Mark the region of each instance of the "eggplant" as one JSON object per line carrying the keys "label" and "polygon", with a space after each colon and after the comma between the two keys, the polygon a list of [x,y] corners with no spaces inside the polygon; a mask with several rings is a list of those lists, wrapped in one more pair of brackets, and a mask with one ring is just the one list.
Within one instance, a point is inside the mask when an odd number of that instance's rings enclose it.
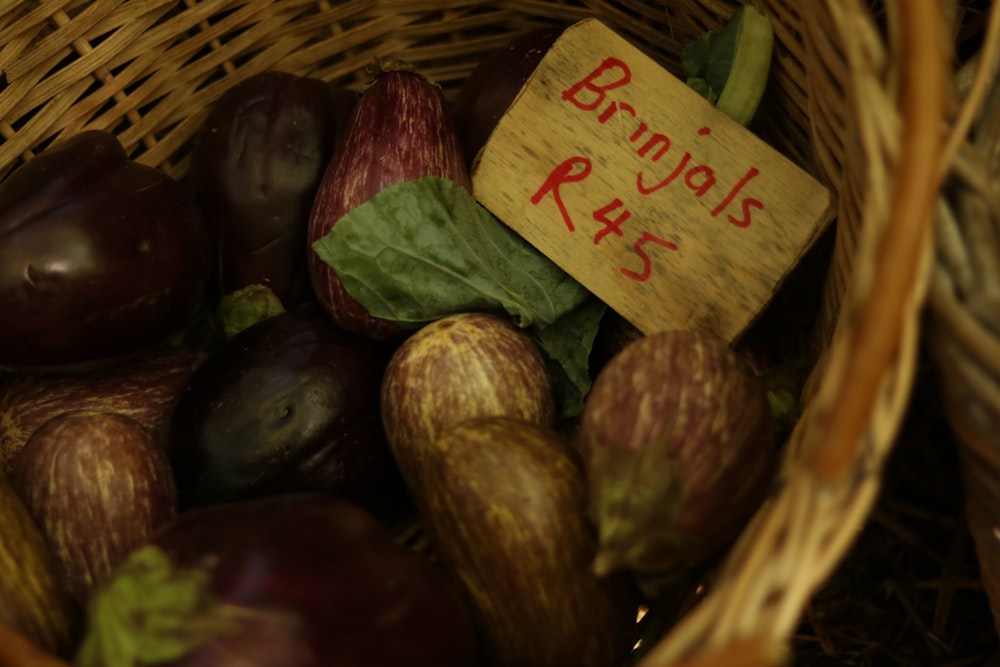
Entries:
{"label": "eggplant", "polygon": [[160,446],[165,445],[169,420],[179,396],[192,377],[199,355],[194,349],[183,346],[166,346],[110,367],[83,372],[47,373],[22,371],[13,373],[0,381],[0,474],[9,474],[16,466],[21,451],[30,437],[41,425],[62,413],[89,410],[119,414],[132,418],[148,430]]}
{"label": "eggplant", "polygon": [[94,129],[57,143],[25,164],[0,185],[0,311],[5,315],[0,331],[0,366],[29,369],[93,366],[145,349],[183,326],[202,304],[212,264],[211,237],[192,192],[161,171],[132,161],[114,135]]}
{"label": "eggplant", "polygon": [[566,26],[548,26],[532,30],[514,39],[496,51],[474,68],[459,90],[453,109],[456,129],[467,164],[471,170],[475,159],[499,121],[506,112],[549,49],[563,32]]}
{"label": "eggplant", "polygon": [[0,619],[46,650],[61,657],[69,656],[77,641],[82,619],[81,609],[75,601],[40,528],[6,476],[0,475]]}
{"label": "eggplant", "polygon": [[168,452],[175,475],[181,508],[300,491],[334,492],[369,509],[387,522],[405,512],[406,496],[399,472],[387,444],[380,418],[380,382],[389,356],[387,348],[379,343],[342,331],[316,311],[288,312],[263,320],[238,333],[200,365],[179,399],[171,419]]}
{"label": "eggplant", "polygon": [[413,493],[432,551],[463,585],[481,630],[486,656],[491,667],[623,667],[635,640],[635,621],[639,602],[628,576],[599,577],[590,567],[597,549],[597,537],[586,515],[587,490],[584,474],[570,444],[550,428],[509,416],[468,418],[448,428],[423,449],[405,453]]}
{"label": "eggplant", "polygon": [[29,440],[11,477],[15,489],[40,527],[75,599],[84,606],[97,583],[122,561],[135,546],[145,541],[154,530],[173,517],[176,511],[176,494],[171,470],[164,451],[142,425],[126,416],[96,411],[80,411],[61,414],[42,425]]}
{"label": "eggplant", "polygon": [[410,462],[421,459],[424,451],[448,426],[472,417],[502,415],[548,426],[556,423],[556,407],[553,389],[543,356],[531,337],[507,318],[491,313],[466,312],[446,316],[424,326],[400,344],[394,351],[382,379],[381,406],[382,423],[389,443],[405,478],[410,478]]}
{"label": "eggplant", "polygon": [[[414,70],[378,68],[373,81],[361,96],[345,129],[342,141],[323,176],[310,216],[308,238],[309,247],[327,234],[341,217],[389,186],[427,176],[436,176],[454,181],[471,191],[471,184],[448,104],[440,88]],[[309,252],[309,269],[312,285],[321,306],[336,323],[345,330],[377,340],[401,340],[408,331],[395,322],[373,316],[346,291],[333,269],[314,251]]]}
{"label": "eggplant", "polygon": [[666,330],[635,339],[618,352],[599,372],[585,401],[576,438],[587,470],[590,513],[599,531],[600,547],[594,565],[600,573],[623,569],[632,571],[650,591],[702,567],[732,541],[767,496],[778,462],[773,419],[765,385],[723,339],[707,332],[688,330]]}
{"label": "eggplant", "polygon": [[251,285],[265,285],[290,309],[313,298],[306,265],[306,234],[311,206],[322,177],[357,94],[315,78],[268,70],[244,80],[229,88],[211,108],[196,138],[191,157],[189,180],[215,236],[218,253],[218,286],[222,296]]}
{"label": "eggplant", "polygon": [[374,517],[355,505],[326,494],[296,494],[195,509],[181,514],[128,559],[97,594],[90,608],[90,626],[75,663],[78,667],[136,664],[181,667],[390,667],[407,664],[443,667],[476,667],[480,660],[477,633],[468,605],[450,578],[426,557],[394,542]]}

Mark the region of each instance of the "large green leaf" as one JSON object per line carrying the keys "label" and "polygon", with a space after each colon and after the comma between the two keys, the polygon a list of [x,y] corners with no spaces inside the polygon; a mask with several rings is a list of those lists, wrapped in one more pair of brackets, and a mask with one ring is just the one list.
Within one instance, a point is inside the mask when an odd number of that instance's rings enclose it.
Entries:
{"label": "large green leaf", "polygon": [[339,220],[328,235],[314,243],[315,252],[334,269],[346,290],[375,316],[405,324],[420,324],[454,312],[476,310],[502,310],[511,315],[520,327],[550,324],[588,298],[589,292],[485,209],[462,187],[452,181],[436,177],[425,177],[386,188]]}
{"label": "large green leaf", "polygon": [[427,177],[389,186],[336,222],[329,234],[314,243],[314,250],[336,273],[349,294],[375,316],[412,327],[458,312],[481,311],[507,313],[518,326],[526,329],[550,361],[550,372],[563,415],[577,414],[590,385],[588,358],[604,306],[586,289],[478,203],[467,190],[452,181],[436,177]]}

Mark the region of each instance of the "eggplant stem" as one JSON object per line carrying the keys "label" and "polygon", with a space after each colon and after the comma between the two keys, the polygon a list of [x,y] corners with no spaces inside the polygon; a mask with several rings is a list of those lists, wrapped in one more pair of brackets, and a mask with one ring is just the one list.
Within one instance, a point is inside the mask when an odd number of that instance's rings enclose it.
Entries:
{"label": "eggplant stem", "polygon": [[767,17],[754,7],[747,5],[741,8],[735,48],[730,72],[726,80],[725,86],[716,103],[717,107],[739,123],[746,125],[753,119],[765,91],[768,79],[773,48],[773,27]]}

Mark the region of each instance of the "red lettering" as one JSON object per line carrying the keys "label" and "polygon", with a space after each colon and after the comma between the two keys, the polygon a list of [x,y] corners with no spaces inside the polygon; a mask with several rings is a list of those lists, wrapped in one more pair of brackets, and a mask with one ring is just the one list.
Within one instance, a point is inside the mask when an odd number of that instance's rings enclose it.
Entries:
{"label": "red lettering", "polygon": [[[707,166],[701,165],[693,168],[685,174],[685,184],[700,198],[709,191],[716,181],[713,170]],[[700,183],[695,181],[696,176],[702,177]]]}
{"label": "red lettering", "polygon": [[600,123],[604,124],[619,110],[627,112],[635,119],[636,114],[634,108],[626,102],[611,102],[600,115],[598,119]]}
{"label": "red lettering", "polygon": [[[755,167],[751,167],[746,173],[734,186],[718,205],[711,211],[711,215],[715,217],[722,213],[732,202],[736,196],[745,186],[748,182],[759,175],[759,170]],[[749,218],[747,223],[749,225]]]}
{"label": "red lettering", "polygon": [[751,198],[744,198],[741,203],[742,218],[736,218],[731,215],[727,215],[729,222],[740,228],[748,227],[751,222],[751,208],[755,208],[761,210],[764,208],[764,204],[760,200]]}
{"label": "red lettering", "polygon": [[673,182],[683,171],[692,157],[691,154],[686,152],[681,161],[669,175],[657,184],[650,186],[645,185],[642,171],[637,174],[637,188],[640,193],[644,195],[648,195],[659,190]]}
{"label": "red lettering", "polygon": [[[569,158],[555,167],[535,194],[531,198],[532,204],[537,205],[550,192],[569,231],[575,231],[575,227],[561,196],[559,189],[563,184],[582,181],[588,176],[592,168],[590,160],[585,157],[579,156]],[[581,167],[580,171],[573,173],[577,165]]]}
{"label": "red lettering", "polygon": [[649,128],[645,122],[640,122],[640,124],[630,137],[629,141],[633,143],[637,142],[647,130]]}
{"label": "red lettering", "polygon": [[[607,91],[626,85],[631,80],[631,72],[627,65],[619,59],[608,57],[600,65],[583,79],[562,93],[562,100],[571,102],[582,110],[589,111],[598,108],[605,100]],[[596,96],[589,101],[579,100],[579,95],[583,90]],[[612,77],[609,81],[598,83],[598,79],[606,75]]]}
{"label": "red lettering", "polygon": [[669,138],[662,134],[655,133],[651,138],[647,140],[643,146],[639,149],[638,154],[644,158],[649,151],[659,144],[660,148],[651,158],[653,162],[657,162],[669,149],[671,144]]}
{"label": "red lettering", "polygon": [[631,216],[631,212],[626,209],[615,218],[609,218],[608,214],[618,208],[622,207],[623,203],[621,199],[616,198],[606,206],[599,209],[593,213],[593,217],[598,221],[604,224],[604,228],[595,234],[594,239],[594,245],[598,244],[602,239],[610,233],[614,233],[618,236],[624,236],[621,227]]}
{"label": "red lettering", "polygon": [[639,256],[643,264],[643,268],[639,273],[626,268],[621,268],[621,272],[628,277],[640,282],[644,282],[650,277],[652,270],[652,262],[650,258],[643,247],[647,243],[653,243],[670,250],[677,250],[677,245],[671,242],[654,235],[646,230],[633,245],[633,249]]}

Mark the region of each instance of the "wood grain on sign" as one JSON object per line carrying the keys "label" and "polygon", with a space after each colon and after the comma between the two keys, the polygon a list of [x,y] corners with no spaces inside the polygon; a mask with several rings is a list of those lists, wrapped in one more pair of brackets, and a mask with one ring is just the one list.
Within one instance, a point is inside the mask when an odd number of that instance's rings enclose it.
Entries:
{"label": "wood grain on sign", "polygon": [[671,328],[706,329],[734,341],[766,305],[781,282],[833,217],[832,195],[821,184],[597,20],[589,19],[571,26],[551,48],[483,148],[473,168],[474,196],[489,210],[644,333]]}

